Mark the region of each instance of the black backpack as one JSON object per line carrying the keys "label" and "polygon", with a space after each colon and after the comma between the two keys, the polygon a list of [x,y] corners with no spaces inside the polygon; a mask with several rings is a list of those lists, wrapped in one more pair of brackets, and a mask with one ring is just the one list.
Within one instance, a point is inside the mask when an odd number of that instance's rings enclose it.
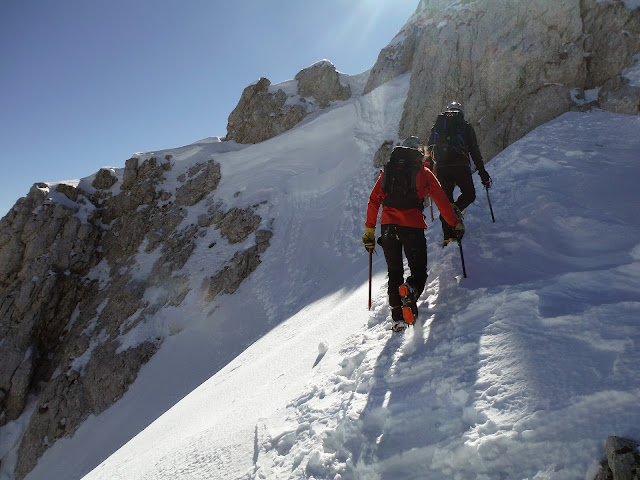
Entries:
{"label": "black backpack", "polygon": [[455,111],[446,111],[439,114],[433,128],[433,139],[432,150],[436,166],[468,164],[468,148],[466,147],[462,133],[466,123],[462,113],[454,110]]}
{"label": "black backpack", "polygon": [[416,181],[417,174],[422,167],[423,154],[419,150],[401,146],[396,146],[391,153],[390,160],[384,167],[381,185],[383,193],[388,194],[382,199],[382,204],[385,206],[402,209],[407,209],[416,208],[422,210],[423,205],[417,194]]}

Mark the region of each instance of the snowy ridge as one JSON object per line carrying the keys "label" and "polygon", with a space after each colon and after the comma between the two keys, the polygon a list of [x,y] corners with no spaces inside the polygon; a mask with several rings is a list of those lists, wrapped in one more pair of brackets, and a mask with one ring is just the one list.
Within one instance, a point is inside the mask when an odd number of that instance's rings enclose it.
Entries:
{"label": "snowy ridge", "polygon": [[[534,132],[493,161],[496,204],[512,218],[500,221],[514,235],[494,234],[495,226],[480,223],[476,207],[467,244],[477,243],[480,250],[509,252],[504,262],[488,253],[470,262],[476,274],[456,284],[455,254],[431,249],[431,279],[420,308],[427,316],[404,336],[390,334],[383,327],[387,313],[385,290],[380,290],[366,329],[343,344],[341,366],[288,404],[289,416],[262,443],[260,454],[266,456],[251,478],[582,478],[588,468],[593,476],[601,440],[614,432],[637,436],[640,431],[640,378],[634,366],[640,358],[636,348],[640,306],[637,286],[640,282],[637,239],[618,232],[612,253],[601,240],[603,215],[613,224],[637,225],[638,215],[633,208],[620,205],[618,214],[610,214],[618,199],[608,188],[630,188],[628,154],[640,148],[638,118],[627,118],[617,147],[591,133],[610,129],[624,117],[607,114],[569,114]],[[529,241],[549,231],[551,239],[576,243],[578,248],[565,250]],[[610,166],[606,180],[598,176],[600,161]],[[516,187],[534,183],[535,197]],[[581,150],[556,149],[573,136],[571,146]],[[486,275],[488,264],[498,264],[494,275]],[[581,172],[576,181],[566,180],[576,170]],[[517,277],[500,275],[501,266]]]}
{"label": "snowy ridge", "polygon": [[[260,266],[234,295],[222,295],[210,304],[203,300],[202,281],[239,248],[247,248],[250,244],[226,245],[217,229],[211,228],[204,237],[196,239],[196,248],[180,273],[188,274],[192,289],[179,307],[166,306],[122,339],[124,348],[151,337],[165,339],[161,349],[142,369],[137,380],[119,402],[98,417],[90,417],[72,438],[59,440],[41,459],[28,478],[79,478],[134,436],[183,397],[230,362],[267,332],[318,299],[342,289],[360,286],[344,280],[363,259],[360,248],[362,202],[377,171],[371,168],[371,159],[378,145],[396,131],[409,85],[409,76],[405,75],[366,96],[345,102],[275,138],[257,145],[238,145],[232,142],[200,142],[175,149],[137,154],[141,162],[152,157],[163,159],[170,155],[176,167],[166,173],[161,189],[172,192],[178,187],[177,175],[213,158],[221,165],[222,180],[211,196],[191,208],[183,222],[184,228],[204,213],[212,202],[223,202],[225,209],[257,204],[265,226],[275,233]],[[133,267],[142,276],[156,258],[145,251],[143,243]],[[58,460],[78,448],[86,453],[73,464]],[[94,273],[97,279],[108,273],[100,264]],[[216,240],[218,253],[213,255],[209,245]],[[146,294],[161,297],[161,288]],[[326,340],[332,345],[339,343],[331,337]],[[121,178],[124,169],[114,172]],[[341,338],[346,334],[336,330]]]}
{"label": "snowy ridge", "polygon": [[374,283],[377,287],[372,313],[365,312],[365,267],[355,267],[343,285],[346,290],[316,300],[257,342],[85,478],[89,479],[114,478],[197,478],[332,478],[337,479],[410,478],[592,478],[607,435],[640,436],[640,377],[637,371],[640,307],[637,289],[640,279],[639,215],[627,198],[637,173],[636,154],[640,147],[638,118],[604,113],[569,114],[541,127],[494,159],[489,165],[495,184],[491,192],[498,223],[492,225],[482,194],[466,214],[468,230],[464,242],[469,278],[461,280],[457,249],[437,247],[438,228],[428,230],[430,281],[420,303],[422,322],[402,335],[392,334],[386,329],[387,309],[383,259],[376,259]]}
{"label": "snowy ridge", "polygon": [[[154,324],[173,331],[122,399],[100,416],[88,419],[73,438],[59,441],[45,454],[27,479],[79,478],[100,463],[85,479],[309,479],[516,478],[559,479],[592,478],[609,434],[640,438],[639,320],[640,316],[640,217],[633,199],[638,173],[640,118],[599,112],[567,114],[539,128],[495,157],[487,166],[495,182],[490,192],[497,222],[492,224],[484,191],[476,183],[478,198],[466,211],[467,233],[463,241],[468,278],[462,279],[457,247],[440,248],[437,220],[428,230],[429,282],[419,302],[421,322],[401,335],[387,331],[386,266],[380,251],[374,262],[374,303],[371,313],[366,310],[368,263],[360,242],[368,193],[378,172],[370,163],[380,141],[394,137],[410,80],[405,75],[359,98],[337,106],[286,133],[261,144],[215,153],[225,142],[188,146],[172,153],[186,162],[214,157],[221,163],[223,179],[215,195],[232,206],[263,202],[263,217],[275,233],[261,265],[234,295],[221,296],[211,305],[203,304],[196,288],[180,306],[161,310]],[[185,268],[196,286],[210,264],[209,235],[201,240]],[[205,200],[189,213],[192,220],[207,205]]]}
{"label": "snowy ridge", "polygon": [[[637,209],[618,204],[619,197],[608,189],[631,187],[629,153],[639,151],[638,119],[605,114],[568,114],[526,137],[490,163],[497,187],[492,190],[504,216],[495,227],[479,220],[480,209],[474,206],[466,244],[475,249],[470,278],[455,284],[455,254],[431,249],[431,280],[420,307],[427,317],[403,336],[390,334],[383,327],[387,313],[385,290],[380,290],[367,328],[342,345],[342,366],[289,403],[286,421],[272,430],[261,445],[259,469],[249,478],[583,478],[587,468],[593,473],[603,438],[614,432],[637,436],[640,431],[640,378],[635,367],[640,357],[636,349],[640,304],[637,289],[640,279],[637,236],[614,231],[616,225],[637,225]],[[606,141],[606,133],[613,134],[622,139],[617,148]],[[608,174],[600,178],[598,164],[608,165]],[[507,254],[503,261],[490,253],[493,249]],[[555,150],[573,136],[570,149]],[[575,241],[575,249],[553,247]],[[615,238],[611,249],[601,238]],[[604,130],[605,135],[594,138],[591,133]],[[498,225],[508,232],[493,233]],[[622,132],[612,125],[624,123]]]}

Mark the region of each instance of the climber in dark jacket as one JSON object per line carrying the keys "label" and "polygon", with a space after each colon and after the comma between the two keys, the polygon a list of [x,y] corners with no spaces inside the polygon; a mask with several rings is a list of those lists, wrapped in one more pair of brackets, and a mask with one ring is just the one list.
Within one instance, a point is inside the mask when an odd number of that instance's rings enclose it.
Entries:
{"label": "climber in dark jacket", "polygon": [[[485,168],[473,126],[464,119],[464,111],[462,105],[457,102],[451,102],[445,112],[441,113],[432,128],[428,143],[428,150],[436,163],[434,172],[450,202],[461,212],[475,200],[476,195],[471,170],[469,156],[474,163],[483,184],[487,188],[491,186],[491,178]],[[455,233],[444,219],[440,216],[444,236],[443,247],[456,238]],[[460,195],[454,200],[453,195],[456,185],[460,190]],[[452,142],[451,137],[459,136]]]}

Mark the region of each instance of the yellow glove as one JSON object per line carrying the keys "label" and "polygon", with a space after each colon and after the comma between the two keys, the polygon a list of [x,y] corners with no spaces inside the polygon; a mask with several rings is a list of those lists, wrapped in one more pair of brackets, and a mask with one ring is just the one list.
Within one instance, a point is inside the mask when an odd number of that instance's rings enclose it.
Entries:
{"label": "yellow glove", "polygon": [[363,243],[367,252],[372,252],[375,248],[375,227],[366,227],[365,232],[362,238]]}
{"label": "yellow glove", "polygon": [[457,238],[461,240],[465,232],[465,227],[462,221],[460,221],[454,228],[455,233]]}

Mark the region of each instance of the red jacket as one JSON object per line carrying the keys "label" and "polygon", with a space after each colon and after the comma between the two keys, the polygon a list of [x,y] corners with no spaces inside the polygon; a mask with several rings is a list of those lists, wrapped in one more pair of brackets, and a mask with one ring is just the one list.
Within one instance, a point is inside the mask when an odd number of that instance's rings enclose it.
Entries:
{"label": "red jacket", "polygon": [[[433,174],[428,168],[423,167],[416,175],[416,184],[418,196],[421,200],[427,196],[431,196],[441,214],[449,225],[455,227],[459,222],[448,199],[439,182]],[[384,206],[382,211],[380,224],[393,224],[426,229],[427,227],[422,211],[416,208],[410,209],[400,209]],[[378,213],[382,200],[386,195],[382,191],[381,183],[382,177],[382,171],[371,192],[367,208],[366,222],[365,227],[375,227],[377,222]]]}

